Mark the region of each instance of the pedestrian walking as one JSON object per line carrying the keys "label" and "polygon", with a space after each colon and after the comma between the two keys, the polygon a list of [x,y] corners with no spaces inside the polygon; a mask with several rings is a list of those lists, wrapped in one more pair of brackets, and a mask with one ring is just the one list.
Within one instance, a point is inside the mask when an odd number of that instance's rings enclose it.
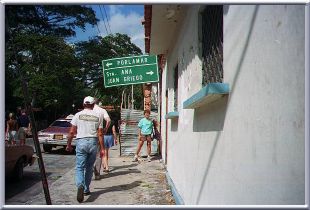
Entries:
{"label": "pedestrian walking", "polygon": [[17,121],[14,113],[10,113],[9,116],[9,118],[6,124],[7,124],[6,129],[6,135],[5,135],[8,142],[8,144],[12,144],[15,145],[17,140],[18,140],[17,134],[18,128],[18,123]]}
{"label": "pedestrian walking", "polygon": [[84,109],[74,115],[71,122],[72,126],[68,135],[68,140],[66,150],[71,152],[72,148],[71,143],[74,135],[76,134],[76,169],[75,178],[77,189],[77,201],[81,203],[84,199],[84,195],[89,195],[90,193],[89,187],[92,179],[93,171],[93,166],[96,159],[96,155],[98,146],[98,140],[100,145],[100,153],[104,156],[104,145],[102,144],[103,132],[103,124],[102,119],[98,113],[93,110],[95,102],[95,98],[88,96],[84,98],[83,105]]}
{"label": "pedestrian walking", "polygon": [[25,109],[22,109],[21,111],[21,115],[19,116],[17,121],[18,121],[19,128],[18,133],[18,138],[20,142],[20,145],[24,145],[26,140],[27,134],[29,134],[31,131],[31,125],[30,120],[27,114]]}
{"label": "pedestrian walking", "polygon": [[148,154],[147,158],[150,163],[151,159],[151,155],[150,157],[151,151],[151,143],[152,139],[151,136],[153,128],[153,123],[151,119],[150,118],[150,111],[148,110],[144,110],[144,118],[141,119],[138,124],[139,130],[139,135],[138,140],[139,140],[136,153],[134,157],[133,161],[138,161],[139,154],[145,140],[147,143],[147,154]]}
{"label": "pedestrian walking", "polygon": [[104,138],[105,154],[103,158],[103,168],[105,172],[109,172],[110,171],[109,164],[109,149],[118,143],[117,138],[116,127],[115,122],[116,121],[112,120],[111,121],[109,128],[108,127],[106,134],[105,132]]}
{"label": "pedestrian walking", "polygon": [[[94,111],[96,111],[100,116],[100,117],[104,123],[105,120],[105,125],[103,131],[103,132],[105,135],[110,125],[111,120],[109,115],[107,111],[105,109],[98,105],[100,103],[98,99],[95,99]],[[94,170],[95,180],[99,180],[100,178],[100,173],[101,167],[103,163],[104,156],[100,155],[100,153],[101,152],[97,151],[95,164],[94,165]],[[104,143],[103,141],[102,143]]]}

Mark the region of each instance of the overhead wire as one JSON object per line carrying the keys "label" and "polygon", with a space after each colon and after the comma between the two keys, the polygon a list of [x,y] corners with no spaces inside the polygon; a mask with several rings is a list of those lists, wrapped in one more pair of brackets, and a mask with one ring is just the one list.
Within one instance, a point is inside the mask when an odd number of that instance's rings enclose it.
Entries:
{"label": "overhead wire", "polygon": [[[101,33],[101,32],[97,23],[98,22],[95,23],[98,33],[99,36]],[[94,10],[90,4],[89,7],[93,10]],[[96,13],[95,11],[95,15],[96,17]],[[96,37],[96,34],[95,35]]]}
{"label": "overhead wire", "polygon": [[104,17],[101,9],[101,5],[99,5],[100,12],[103,20],[104,24],[107,34],[108,36],[109,34],[105,21],[105,18]]}
{"label": "overhead wire", "polygon": [[96,22],[97,31],[98,29],[98,34],[101,34],[100,30],[97,23]]}
{"label": "overhead wire", "polygon": [[107,21],[110,32],[112,34],[111,28],[109,22],[109,21],[106,10],[105,9],[104,4],[103,6],[104,10]]}

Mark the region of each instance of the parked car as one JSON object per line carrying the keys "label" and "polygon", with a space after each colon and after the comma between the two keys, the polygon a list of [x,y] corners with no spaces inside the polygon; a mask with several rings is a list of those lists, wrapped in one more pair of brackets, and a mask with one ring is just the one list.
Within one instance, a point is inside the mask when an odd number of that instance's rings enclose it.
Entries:
{"label": "parked car", "polygon": [[5,145],[5,175],[13,178],[18,181],[22,179],[24,174],[23,171],[25,166],[29,165],[31,166],[34,162],[36,158],[35,159],[34,151],[33,147],[28,145],[7,145],[9,144]]}
{"label": "parked car", "polygon": [[[69,115],[65,118],[61,118],[56,120],[49,126],[45,129],[42,130],[38,132],[38,137],[40,144],[42,144],[45,152],[49,152],[51,151],[53,147],[62,146],[65,148],[67,144],[67,136],[69,132],[71,125],[71,121],[74,115]],[[73,149],[75,149],[75,137],[72,142]]]}

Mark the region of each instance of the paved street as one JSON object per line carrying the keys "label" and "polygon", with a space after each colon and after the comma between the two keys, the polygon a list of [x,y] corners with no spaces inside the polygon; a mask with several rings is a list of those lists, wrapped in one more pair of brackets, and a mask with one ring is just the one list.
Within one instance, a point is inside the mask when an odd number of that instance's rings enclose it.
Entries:
{"label": "paved street", "polygon": [[[132,157],[119,157],[119,146],[115,146],[110,151],[110,161],[111,173],[105,173],[101,172],[101,180],[93,180],[90,187],[91,195],[84,198],[84,202],[80,204],[76,201],[76,189],[74,181],[75,170],[74,169],[74,162],[75,156],[62,154],[57,150],[51,154],[43,154],[47,171],[48,175],[49,185],[49,189],[53,205],[175,205],[170,188],[166,181],[164,164],[155,155],[150,163],[143,158],[138,162],[132,162]],[[46,203],[41,183],[37,182],[34,190],[33,186],[10,199],[6,200],[6,205],[46,205]],[[35,175],[39,178],[39,173]],[[55,165],[52,165],[54,159]],[[71,168],[69,166],[71,162]]]}
{"label": "paved street", "polygon": [[[32,166],[28,166],[24,168],[24,178],[21,182],[16,182],[7,178],[5,184],[5,196],[6,204],[25,204],[30,198],[35,196],[41,193],[43,189],[42,187],[41,176],[37,159]],[[44,163],[47,179],[48,179],[49,185],[61,177],[70,170],[74,166],[75,160],[75,155],[69,154],[61,147],[53,148],[52,153],[46,153],[42,152],[42,155]],[[32,139],[27,139],[27,144],[33,146],[33,142]],[[43,151],[42,146],[41,147],[41,151]]]}

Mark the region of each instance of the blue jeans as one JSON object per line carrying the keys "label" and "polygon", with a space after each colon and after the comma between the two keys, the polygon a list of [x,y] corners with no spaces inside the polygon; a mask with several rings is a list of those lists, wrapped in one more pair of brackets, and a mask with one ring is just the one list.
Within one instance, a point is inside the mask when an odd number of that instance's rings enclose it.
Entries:
{"label": "blue jeans", "polygon": [[88,137],[86,138],[81,138],[77,140],[76,147],[76,176],[75,174],[76,182],[76,186],[78,187],[82,185],[83,187],[84,185],[84,192],[89,192],[89,185],[90,185],[93,173],[93,166],[96,158],[98,137]]}

